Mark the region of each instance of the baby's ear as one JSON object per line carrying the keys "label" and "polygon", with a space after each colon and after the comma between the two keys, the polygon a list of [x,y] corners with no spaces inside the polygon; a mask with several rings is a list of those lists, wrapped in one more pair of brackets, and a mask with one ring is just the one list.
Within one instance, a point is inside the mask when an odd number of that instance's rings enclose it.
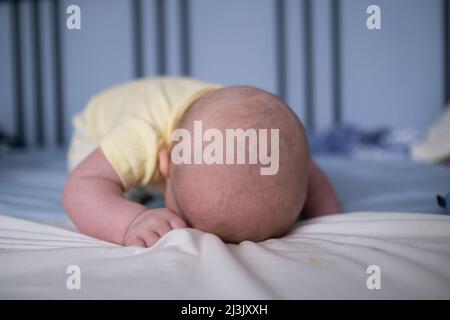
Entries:
{"label": "baby's ear", "polygon": [[159,152],[159,167],[160,171],[165,178],[168,179],[170,175],[170,155],[166,148],[162,148]]}

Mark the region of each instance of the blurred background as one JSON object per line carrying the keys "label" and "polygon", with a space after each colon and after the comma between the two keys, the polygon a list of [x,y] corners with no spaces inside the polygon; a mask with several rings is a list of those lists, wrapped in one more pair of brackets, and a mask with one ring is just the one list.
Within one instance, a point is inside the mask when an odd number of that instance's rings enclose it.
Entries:
{"label": "blurred background", "polygon": [[[316,160],[334,185],[345,212],[363,211],[446,212],[436,204],[436,194],[450,195],[450,107],[444,107],[450,99],[450,0],[15,0],[0,0],[0,212],[32,220],[67,224],[68,218],[60,202],[60,194],[67,176],[66,153],[71,137],[72,117],[85,107],[90,97],[107,88],[136,78],[160,75],[189,76],[226,85],[248,84],[260,87],[281,96],[295,111],[308,129],[310,148]],[[381,11],[381,30],[368,30],[369,5],[378,5]],[[81,29],[69,29],[66,23],[71,14],[70,5],[78,5],[81,11]],[[157,197],[146,205],[163,206],[163,198]],[[436,165],[424,165],[416,161],[425,161]]]}
{"label": "blurred background", "polygon": [[[440,114],[446,101],[450,100],[449,21],[449,0],[165,0],[123,0],[23,1],[0,1],[0,131],[2,136],[17,145],[32,146],[49,146],[66,145],[70,140],[71,118],[86,105],[88,99],[102,89],[139,77],[161,75],[184,75],[227,85],[248,84],[257,86],[279,95],[289,103],[311,132],[352,124],[368,130],[379,128],[419,128],[429,126]],[[365,24],[369,14],[365,11],[371,3],[381,7],[381,30],[369,30]],[[66,28],[67,6],[77,4],[81,10],[81,30]]]}

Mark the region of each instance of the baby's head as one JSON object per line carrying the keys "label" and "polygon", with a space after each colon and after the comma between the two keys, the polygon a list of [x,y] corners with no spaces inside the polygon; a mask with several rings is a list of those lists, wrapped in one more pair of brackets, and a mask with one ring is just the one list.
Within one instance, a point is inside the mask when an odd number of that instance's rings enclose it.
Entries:
{"label": "baby's head", "polygon": [[[307,187],[307,169],[309,158],[308,145],[304,129],[300,121],[288,106],[276,96],[262,90],[246,86],[239,86],[215,90],[203,96],[188,109],[178,124],[178,128],[188,130],[191,135],[192,156],[190,164],[176,164],[172,160],[166,171],[166,206],[180,215],[191,227],[218,235],[224,241],[237,243],[246,240],[259,241],[284,235],[298,216],[305,202]],[[226,153],[226,129],[255,129],[258,134],[261,129],[266,129],[267,153],[263,151],[264,155],[274,154],[276,145],[271,145],[271,129],[279,129],[279,163],[277,173],[267,175],[261,174],[261,167],[267,167],[268,163],[262,165],[256,149],[251,148],[246,140],[244,164],[237,164],[237,149],[232,163],[227,164]],[[202,134],[208,129],[213,128],[219,130],[223,137],[223,164],[208,164],[204,161],[200,164],[194,164],[194,152],[204,152],[213,139],[209,141],[204,137],[200,150],[195,150],[195,133],[198,133],[199,120],[202,125]],[[251,156],[248,152],[253,152],[257,160],[256,164],[249,163]],[[194,130],[194,120],[197,125],[197,131]],[[260,150],[261,140],[257,134]]]}

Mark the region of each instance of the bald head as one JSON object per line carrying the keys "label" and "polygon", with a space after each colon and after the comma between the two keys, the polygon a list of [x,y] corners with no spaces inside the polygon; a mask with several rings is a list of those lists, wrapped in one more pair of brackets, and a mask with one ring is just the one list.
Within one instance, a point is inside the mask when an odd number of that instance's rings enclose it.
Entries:
{"label": "bald head", "polygon": [[[303,126],[290,108],[277,97],[260,89],[247,86],[239,86],[215,90],[203,96],[190,107],[177,126],[193,133],[195,121],[201,121],[204,130],[213,129],[220,130],[225,138],[227,129],[243,129],[244,133],[249,129],[268,133],[268,155],[278,151],[279,159],[278,169],[274,175],[261,175],[261,168],[265,166],[259,158],[255,164],[248,160],[252,159],[251,151],[261,155],[261,136],[258,135],[258,148],[252,149],[250,145],[250,139],[247,135],[245,153],[245,163],[201,164],[171,164],[171,186],[181,214],[192,227],[215,234],[228,242],[239,242],[245,240],[259,241],[283,235],[290,227],[302,209],[306,196],[307,180],[308,146]],[[274,129],[278,129],[278,145],[273,144],[270,133]],[[223,155],[227,151],[224,143]],[[203,141],[203,148],[209,143]]]}

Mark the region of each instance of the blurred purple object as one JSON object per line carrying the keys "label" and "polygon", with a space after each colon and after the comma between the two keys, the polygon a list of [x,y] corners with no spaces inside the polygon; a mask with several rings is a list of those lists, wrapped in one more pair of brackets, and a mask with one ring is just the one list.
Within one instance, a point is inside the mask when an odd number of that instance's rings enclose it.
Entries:
{"label": "blurred purple object", "polygon": [[308,132],[311,152],[314,154],[333,154],[357,158],[374,158],[378,159],[405,158],[409,156],[409,147],[414,143],[418,142],[424,135],[425,130],[407,128],[401,129],[395,129],[381,128],[372,130],[364,129],[349,125],[339,127],[319,132]]}

